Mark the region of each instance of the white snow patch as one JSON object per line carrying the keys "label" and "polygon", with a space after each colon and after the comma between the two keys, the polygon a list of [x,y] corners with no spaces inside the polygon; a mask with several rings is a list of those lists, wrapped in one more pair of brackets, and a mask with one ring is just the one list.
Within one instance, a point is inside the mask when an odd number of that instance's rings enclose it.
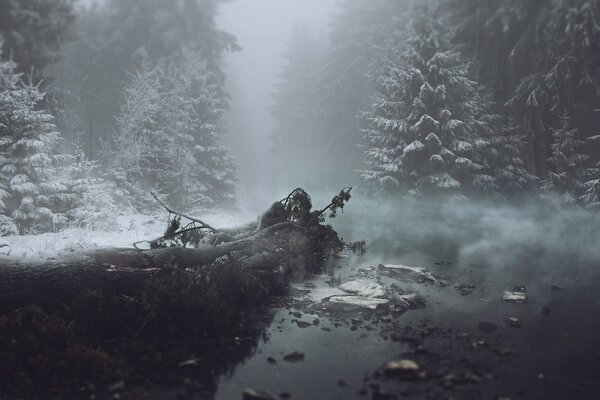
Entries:
{"label": "white snow patch", "polygon": [[331,287],[326,281],[330,278],[325,275],[316,275],[301,283],[291,284],[292,287],[299,290],[310,290],[310,292],[303,296],[312,301],[319,302],[330,297],[338,295],[345,295],[345,292],[335,287]]}
{"label": "white snow patch", "polygon": [[364,279],[358,279],[356,280],[347,282],[339,286],[340,289],[348,293],[363,297],[376,298],[385,297],[385,292],[384,287],[376,282],[370,280]]}
{"label": "white snow patch", "polygon": [[[155,215],[133,214],[115,216],[112,230],[93,230],[82,228],[70,228],[55,232],[33,235],[11,236],[0,238],[0,259],[33,260],[43,260],[78,251],[97,248],[112,247],[119,247],[132,248],[134,242],[155,239],[163,235],[167,226],[168,218],[166,212]],[[227,228],[237,226],[247,221],[246,215],[239,212],[210,211],[198,216],[211,225],[220,228]]]}

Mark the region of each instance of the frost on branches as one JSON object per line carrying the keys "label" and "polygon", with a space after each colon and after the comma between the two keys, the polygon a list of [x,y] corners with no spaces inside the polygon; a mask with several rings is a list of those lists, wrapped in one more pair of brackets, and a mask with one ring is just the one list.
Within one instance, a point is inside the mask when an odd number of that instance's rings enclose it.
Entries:
{"label": "frost on branches", "polygon": [[397,51],[398,45],[392,42],[388,48],[378,75],[375,80],[377,93],[373,100],[371,110],[364,115],[368,125],[365,135],[367,141],[366,154],[369,158],[369,168],[362,173],[364,178],[386,188],[393,188],[416,195],[447,193],[455,195],[467,195],[473,192],[493,192],[497,190],[496,179],[491,174],[491,168],[483,156],[492,145],[491,136],[495,133],[488,122],[493,116],[484,116],[488,105],[480,93],[478,83],[471,79],[469,66],[452,46],[441,23],[423,14],[412,25],[406,50]]}
{"label": "frost on branches", "polygon": [[197,53],[187,51],[175,61],[167,61],[151,68],[145,68],[137,74],[127,88],[123,105],[110,151],[110,156],[116,181],[138,199],[143,198],[148,191],[153,190],[164,196],[170,204],[184,208],[199,206],[210,206],[233,199],[235,167],[227,149],[222,144],[221,117],[228,104],[216,77],[208,69],[206,63]]}
{"label": "frost on branches", "polygon": [[45,231],[52,228],[54,223],[62,221],[63,216],[57,211],[73,200],[73,196],[67,193],[67,187],[56,178],[56,168],[71,157],[55,153],[62,137],[55,129],[52,116],[46,111],[38,108],[39,103],[43,100],[44,96],[37,87],[24,82],[21,75],[15,72],[16,65],[12,62],[0,61],[0,206],[2,213],[0,222],[2,234]]}

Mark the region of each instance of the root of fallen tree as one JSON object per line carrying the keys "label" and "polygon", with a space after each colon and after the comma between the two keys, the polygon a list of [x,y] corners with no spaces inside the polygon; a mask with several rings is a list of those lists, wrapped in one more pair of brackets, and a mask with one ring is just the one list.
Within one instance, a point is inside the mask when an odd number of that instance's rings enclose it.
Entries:
{"label": "root of fallen tree", "polygon": [[273,294],[281,293],[291,279],[301,279],[320,268],[333,252],[340,251],[343,245],[336,232],[323,222],[326,215],[334,217],[350,198],[350,188],[345,188],[322,210],[313,211],[310,196],[298,188],[284,199],[275,203],[254,223],[235,229],[219,229],[174,210],[160,202],[170,215],[169,227],[162,237],[148,243],[148,249],[125,249],[113,248],[84,252],[64,259],[41,263],[6,262],[0,265],[0,354],[4,355],[0,368],[0,392],[16,396],[40,396],[40,390],[64,394],[69,390],[94,392],[99,385],[120,379],[147,380],[151,372],[168,365],[156,380],[161,382],[181,379],[181,371],[171,371],[174,364],[195,354],[195,364],[212,373],[202,375],[209,387],[211,378],[228,365],[222,365],[225,358],[215,356],[215,339],[222,345],[242,329],[248,337],[248,349],[255,345],[259,335],[247,323],[248,313],[267,303]]}

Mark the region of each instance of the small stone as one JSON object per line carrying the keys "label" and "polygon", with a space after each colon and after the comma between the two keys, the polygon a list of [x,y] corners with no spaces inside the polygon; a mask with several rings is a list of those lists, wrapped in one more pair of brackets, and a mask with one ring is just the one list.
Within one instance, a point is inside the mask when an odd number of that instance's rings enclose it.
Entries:
{"label": "small stone", "polygon": [[521,327],[521,323],[519,319],[515,317],[510,317],[506,320],[506,324],[511,327],[516,328],[517,328]]}
{"label": "small stone", "polygon": [[337,385],[340,387],[346,387],[347,385],[346,381],[342,380],[344,379],[340,379],[337,381]]}
{"label": "small stone", "polygon": [[473,292],[476,288],[476,286],[471,284],[455,284],[454,286],[458,293],[464,296],[472,294]]}
{"label": "small stone", "polygon": [[566,289],[560,286],[556,285],[552,285],[550,288],[551,290],[555,292],[562,291],[566,290]]}
{"label": "small stone", "polygon": [[386,364],[383,369],[386,375],[396,377],[402,379],[421,379],[425,377],[425,372],[421,370],[418,364],[411,360],[405,359],[395,361],[391,361]]}
{"label": "small stone", "polygon": [[515,291],[504,291],[502,298],[502,301],[506,302],[517,303],[526,303],[527,301],[527,296],[525,292]]}
{"label": "small stone", "polygon": [[506,348],[499,348],[501,349],[497,349],[496,352],[499,356],[504,357],[509,356],[512,352],[510,349]]}
{"label": "small stone", "polygon": [[283,357],[284,360],[288,362],[295,362],[304,361],[305,355],[303,352],[295,351],[293,352],[288,354]]}
{"label": "small stone", "polygon": [[284,399],[288,399],[292,397],[291,393],[289,392],[281,392],[279,395],[280,398]]}
{"label": "small stone", "polygon": [[109,386],[108,389],[111,393],[112,392],[123,389],[125,387],[125,383],[123,380],[119,380],[121,381],[118,381]]}
{"label": "small stone", "polygon": [[277,362],[275,358],[270,356],[268,357],[267,358],[267,362],[271,364],[276,364]]}
{"label": "small stone", "polygon": [[242,396],[243,400],[275,400],[275,397],[271,394],[269,392],[248,388],[243,391]]}
{"label": "small stone", "polygon": [[304,321],[299,320],[295,320],[295,322],[299,328],[307,328],[311,326],[312,326],[312,324]]}
{"label": "small stone", "polygon": [[194,358],[192,359],[186,360],[179,363],[178,366],[179,367],[192,367],[197,366],[200,359],[196,358]]}

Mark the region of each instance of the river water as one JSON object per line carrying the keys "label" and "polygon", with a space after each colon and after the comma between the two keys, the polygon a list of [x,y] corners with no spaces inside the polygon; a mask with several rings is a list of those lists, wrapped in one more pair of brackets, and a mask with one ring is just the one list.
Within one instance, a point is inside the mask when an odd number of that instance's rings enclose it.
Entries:
{"label": "river water", "polygon": [[[559,212],[550,208],[495,206],[483,204],[403,204],[362,202],[358,199],[333,221],[334,227],[348,240],[367,239],[369,249],[363,257],[348,256],[302,286],[307,290],[290,293],[295,300],[272,307],[273,317],[264,337],[250,356],[219,380],[215,399],[239,399],[246,387],[267,391],[275,397],[301,399],[422,398],[472,398],[591,399],[600,398],[600,261],[599,219],[592,214],[575,210]],[[358,271],[378,264],[400,264],[424,268],[449,282],[448,286],[402,282],[398,285],[425,297],[427,306],[400,314],[389,314],[356,308],[339,315],[322,311],[320,298],[339,291],[336,287]],[[427,375],[421,379],[394,379],[380,373],[384,364],[397,359],[413,359]],[[525,286],[528,301],[524,305],[502,302],[503,291]],[[284,361],[283,357],[294,351],[302,352],[305,359],[295,362]],[[473,293],[465,295],[454,287],[460,284],[474,285]],[[520,327],[509,326],[506,321],[511,317],[519,320]],[[406,337],[408,332],[420,332],[417,342]]]}

